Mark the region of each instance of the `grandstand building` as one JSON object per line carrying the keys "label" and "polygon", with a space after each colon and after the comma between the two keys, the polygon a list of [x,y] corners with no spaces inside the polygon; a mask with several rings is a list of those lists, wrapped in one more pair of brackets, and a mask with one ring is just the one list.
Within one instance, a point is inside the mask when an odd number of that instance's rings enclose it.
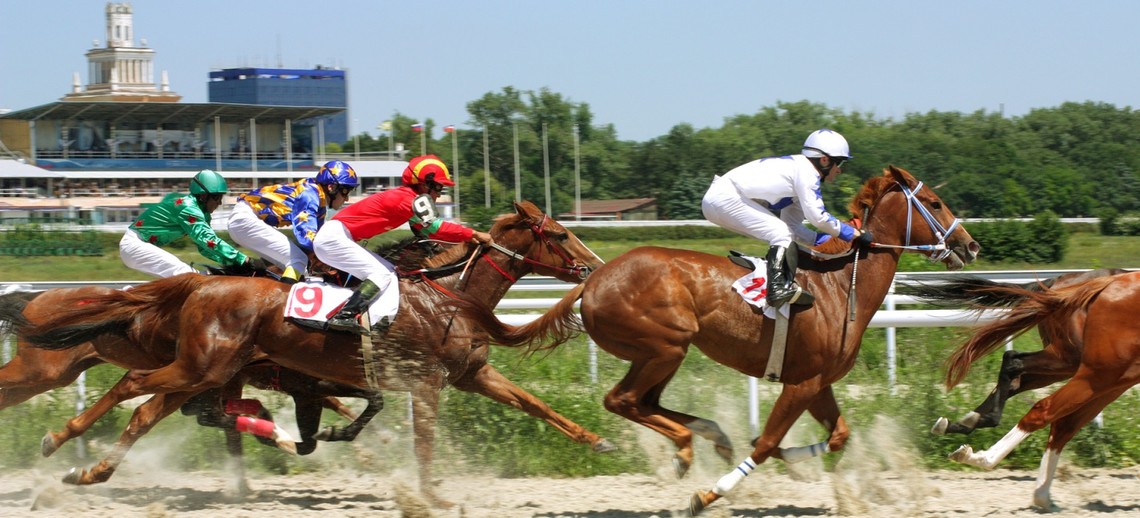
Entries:
{"label": "grandstand building", "polygon": [[[65,216],[100,223],[125,223],[134,219],[146,204],[156,202],[168,191],[186,191],[189,178],[202,169],[214,169],[227,177],[232,196],[262,185],[309,177],[328,159],[348,160],[362,179],[361,194],[396,184],[406,162],[386,153],[382,160],[356,156],[327,156],[320,143],[347,141],[346,114],[346,74],[336,70],[229,69],[210,74],[210,103],[183,103],[171,89],[165,71],[155,84],[154,50],[135,42],[131,5],[127,3],[106,4],[106,41],[87,51],[89,81],[82,87],[76,73],[71,90],[54,102],[0,114],[0,219]],[[280,93],[283,85],[305,85],[302,92]],[[225,212],[235,201],[230,197],[219,213]]]}

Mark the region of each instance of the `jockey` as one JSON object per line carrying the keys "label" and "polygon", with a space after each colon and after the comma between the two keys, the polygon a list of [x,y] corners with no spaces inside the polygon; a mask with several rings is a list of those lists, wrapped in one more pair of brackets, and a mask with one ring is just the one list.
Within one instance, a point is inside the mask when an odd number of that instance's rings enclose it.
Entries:
{"label": "jockey", "polygon": [[211,170],[202,170],[190,180],[190,196],[179,193],[169,193],[158,203],[144,211],[136,221],[128,228],[120,242],[120,256],[127,267],[161,278],[196,271],[171,253],[159,248],[187,235],[193,240],[202,255],[225,266],[243,265],[252,269],[258,266],[253,260],[217,236],[210,225],[211,213],[221,205],[223,196],[227,191],[226,181],[221,175]]}
{"label": "jockey", "polygon": [[[445,164],[436,155],[424,155],[412,159],[402,174],[402,186],[374,194],[341,210],[319,229],[314,240],[314,251],[319,260],[334,268],[348,273],[362,280],[343,307],[327,322],[330,329],[365,333],[357,317],[381,296],[390,297],[398,303],[398,281],[394,264],[358,245],[356,241],[371,238],[410,221],[413,232],[438,239],[454,242],[470,241],[483,244],[492,244],[491,235],[446,221],[436,215],[434,204],[445,186],[455,185]],[[380,326],[392,324],[384,321]]]}
{"label": "jockey", "polygon": [[[793,240],[810,247],[823,243],[834,236],[845,241],[857,240],[862,244],[869,244],[873,239],[871,235],[836,219],[825,208],[821,192],[821,183],[838,177],[845,162],[851,158],[847,141],[836,131],[821,129],[810,134],[802,146],[802,154],[762,158],[739,166],[720,176],[716,176],[702,200],[702,210],[706,219],[722,227],[770,243],[766,258],[768,285],[766,300],[769,305],[775,307],[787,303],[810,306],[815,298],[795,283],[795,272],[785,259]],[[822,232],[813,231],[804,225],[804,218]]]}
{"label": "jockey", "polygon": [[[313,252],[313,241],[319,228],[323,225],[328,209],[338,210],[348,200],[350,193],[359,186],[359,179],[350,165],[340,161],[328,161],[314,177],[286,184],[271,185],[240,195],[228,221],[228,229],[234,241],[284,268],[281,280],[290,284],[297,282],[309,261],[309,257]],[[291,226],[295,241],[275,229]]]}

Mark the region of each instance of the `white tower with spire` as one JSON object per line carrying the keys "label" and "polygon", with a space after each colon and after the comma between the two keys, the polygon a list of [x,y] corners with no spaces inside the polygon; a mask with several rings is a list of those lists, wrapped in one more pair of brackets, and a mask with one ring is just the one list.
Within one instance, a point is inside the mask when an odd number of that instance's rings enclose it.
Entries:
{"label": "white tower with spire", "polygon": [[170,91],[165,71],[162,72],[162,88],[157,85],[154,70],[154,50],[146,47],[145,39],[139,47],[134,45],[133,10],[130,3],[107,2],[106,7],[106,46],[99,49],[98,42],[86,54],[88,65],[88,84],[82,89],[78,87],[78,80],[72,87],[72,91],[60,99],[66,101],[117,101],[140,102],[177,102],[182,96]]}

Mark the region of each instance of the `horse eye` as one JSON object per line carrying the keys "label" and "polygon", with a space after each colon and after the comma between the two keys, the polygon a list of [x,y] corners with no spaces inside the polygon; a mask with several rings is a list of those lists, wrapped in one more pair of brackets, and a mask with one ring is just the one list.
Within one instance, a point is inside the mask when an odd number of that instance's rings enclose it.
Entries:
{"label": "horse eye", "polygon": [[931,204],[932,208],[936,210],[940,210],[942,209],[942,205],[940,201],[936,201]]}
{"label": "horse eye", "polygon": [[555,241],[564,242],[568,240],[568,233],[564,232],[552,233],[551,236]]}

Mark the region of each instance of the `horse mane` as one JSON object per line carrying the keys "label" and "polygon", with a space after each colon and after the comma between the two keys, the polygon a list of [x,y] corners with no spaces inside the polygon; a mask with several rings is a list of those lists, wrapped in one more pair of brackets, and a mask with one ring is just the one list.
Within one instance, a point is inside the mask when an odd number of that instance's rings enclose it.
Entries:
{"label": "horse mane", "polygon": [[[896,185],[901,177],[911,185],[913,178],[907,171],[892,165],[883,170],[883,175],[869,178],[864,184],[862,189],[850,202],[849,211],[853,218],[846,222],[860,229],[863,215],[868,210],[890,189]],[[816,252],[824,254],[840,254],[851,248],[852,243],[836,239],[831,239],[813,248]]]}
{"label": "horse mane", "polygon": [[[1006,293],[1024,300],[995,321],[975,329],[971,337],[956,349],[947,360],[946,388],[952,388],[962,381],[968,373],[972,363],[994,351],[1012,337],[1017,337],[1042,321],[1067,322],[1075,312],[1087,307],[1103,289],[1116,280],[1114,276],[1104,276],[1080,283],[1053,289],[1035,290],[1012,285],[986,288],[991,292]],[[975,305],[975,310],[986,309]]]}
{"label": "horse mane", "polygon": [[[471,243],[463,243],[455,246],[452,246],[441,253],[428,259],[424,264],[430,268],[436,268],[450,265],[458,262],[469,254],[471,249],[475,245]],[[511,213],[497,216],[491,229],[491,233],[495,234],[502,228],[515,223],[522,217],[519,214]]]}

